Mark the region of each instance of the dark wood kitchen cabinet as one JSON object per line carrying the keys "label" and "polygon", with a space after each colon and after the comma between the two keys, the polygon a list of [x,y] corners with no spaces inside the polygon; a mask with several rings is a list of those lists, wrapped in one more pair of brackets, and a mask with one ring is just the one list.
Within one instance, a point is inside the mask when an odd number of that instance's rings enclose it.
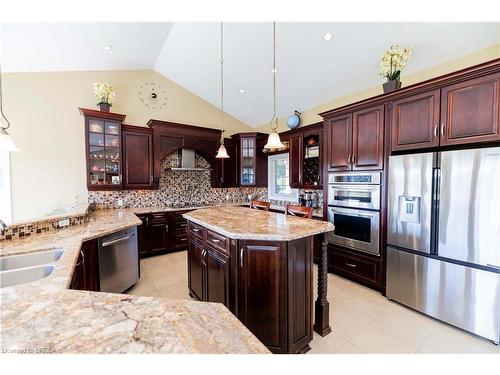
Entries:
{"label": "dark wood kitchen cabinet", "polygon": [[230,306],[229,296],[230,298],[230,275],[231,265],[229,256],[208,245],[205,248],[206,280],[206,294],[205,299],[209,302],[214,302],[221,303],[228,307]]}
{"label": "dark wood kitchen cabinet", "polygon": [[231,260],[231,253],[235,251],[234,245],[232,248],[230,241],[225,237],[207,230],[202,227],[192,223],[188,223],[188,283],[190,295],[194,298],[202,301],[222,303],[234,313],[235,312],[233,299],[230,291],[232,283]]}
{"label": "dark wood kitchen cabinet", "polygon": [[188,221],[188,282],[190,295],[197,300],[223,303],[261,341],[274,353],[294,353],[305,352],[310,349],[309,344],[312,338],[312,236],[290,241],[236,240],[222,235],[195,223]]}
{"label": "dark wood kitchen cabinet", "polygon": [[384,146],[384,105],[371,107],[336,117],[325,119],[325,128],[327,143],[327,163],[329,171],[372,170],[378,170],[383,169]]}
{"label": "dark wood kitchen cabinet", "polygon": [[240,134],[233,135],[232,138],[239,141],[239,159],[240,163],[239,174],[239,182],[240,186],[266,187],[268,183],[267,167],[267,156],[264,154],[263,149],[267,141],[267,134],[261,133],[238,133]]}
{"label": "dark wood kitchen cabinet", "polygon": [[205,249],[203,239],[192,237],[188,243],[188,266],[189,294],[194,298],[201,301],[205,301],[206,291],[206,266],[204,258]]}
{"label": "dark wood kitchen cabinet", "polygon": [[226,188],[239,186],[239,156],[239,142],[232,139],[225,139],[224,144],[230,158],[222,159],[216,159],[216,166],[215,170],[212,174],[213,178],[212,185],[214,187]]}
{"label": "dark wood kitchen cabinet", "polygon": [[328,271],[375,289],[380,290],[381,286],[381,275],[380,268],[382,264],[379,256],[377,257],[353,252],[338,246],[328,245]]}
{"label": "dark wood kitchen cabinet", "polygon": [[432,147],[439,145],[439,125],[440,103],[440,90],[433,90],[429,92],[422,93],[394,101],[391,108],[392,116],[392,134],[391,138],[392,146],[392,151],[407,150]]}
{"label": "dark wood kitchen cabinet", "polygon": [[152,130],[148,128],[128,125],[122,125],[122,143],[123,165],[123,189],[144,189],[153,188],[153,139]]}
{"label": "dark wood kitchen cabinet", "polygon": [[83,108],[79,108],[80,113],[84,115],[85,131],[86,156],[87,178],[87,190],[118,190],[122,189],[122,162],[121,131],[122,123],[126,116],[121,114],[112,113]]}
{"label": "dark wood kitchen cabinet", "polygon": [[287,273],[286,262],[286,244],[278,242],[258,241],[244,240],[239,243],[243,259],[240,259],[239,282],[238,317],[271,351],[281,353],[286,351],[286,315],[286,277]]}
{"label": "dark wood kitchen cabinet", "polygon": [[441,91],[441,114],[440,145],[452,145],[468,143],[491,142],[500,140],[500,103],[499,99],[500,93],[500,73],[494,74],[444,87]]}
{"label": "dark wood kitchen cabinet", "polygon": [[160,212],[139,214],[135,215],[143,222],[137,227],[139,256],[142,258],[176,251],[187,250],[187,221],[181,216],[190,210],[180,210],[178,211]]}
{"label": "dark wood kitchen cabinet", "polygon": [[436,147],[500,141],[499,97],[500,93],[500,72],[482,77],[464,81],[433,90],[396,100],[390,104],[392,113],[391,120],[392,133],[391,138],[392,143],[391,150],[396,151],[422,149]]}
{"label": "dark wood kitchen cabinet", "polygon": [[94,291],[99,291],[100,289],[98,250],[97,238],[83,243],[80,250],[80,254],[77,260],[70,286],[71,289]]}
{"label": "dark wood kitchen cabinet", "polygon": [[294,130],[280,134],[282,141],[289,141],[289,171],[290,187],[294,188],[311,189],[322,189],[322,153],[323,123],[319,123],[302,128],[298,131]]}

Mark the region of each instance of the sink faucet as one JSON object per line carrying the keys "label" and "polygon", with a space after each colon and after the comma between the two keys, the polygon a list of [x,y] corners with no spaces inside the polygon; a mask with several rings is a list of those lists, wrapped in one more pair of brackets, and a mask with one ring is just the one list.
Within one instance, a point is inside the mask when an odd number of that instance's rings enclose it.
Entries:
{"label": "sink faucet", "polygon": [[7,227],[7,226],[0,218],[0,233],[3,234]]}

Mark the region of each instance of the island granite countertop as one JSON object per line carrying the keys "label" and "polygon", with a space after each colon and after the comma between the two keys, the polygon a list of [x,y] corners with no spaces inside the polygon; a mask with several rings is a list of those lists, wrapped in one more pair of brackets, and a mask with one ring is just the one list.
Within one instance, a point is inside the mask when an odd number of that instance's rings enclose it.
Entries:
{"label": "island granite countertop", "polygon": [[82,242],[124,229],[139,225],[140,221],[130,209],[101,211],[91,215],[89,222],[83,225],[24,239],[0,242],[0,256],[33,252],[54,248],[63,248],[64,252],[51,275],[34,282],[1,289],[1,348],[3,353],[262,353],[269,353],[268,349],[221,304],[136,296],[109,293],[68,290]]}
{"label": "island granite countertop", "polygon": [[290,241],[296,239],[323,233],[329,232],[334,230],[334,225],[330,222],[311,219],[306,219],[284,214],[241,207],[220,207],[216,208],[199,209],[183,214],[184,218],[233,239],[256,239],[274,241]]}

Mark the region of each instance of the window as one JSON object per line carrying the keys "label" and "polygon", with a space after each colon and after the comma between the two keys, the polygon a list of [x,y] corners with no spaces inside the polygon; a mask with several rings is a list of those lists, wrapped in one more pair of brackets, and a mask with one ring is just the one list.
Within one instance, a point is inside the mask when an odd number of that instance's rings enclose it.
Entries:
{"label": "window", "polygon": [[298,200],[298,189],[292,189],[289,185],[289,153],[284,154],[274,155],[268,157],[268,185],[269,199],[290,201],[297,202]]}
{"label": "window", "polygon": [[10,224],[12,222],[11,203],[10,178],[10,166],[9,151],[0,151],[0,219],[6,223],[6,224]]}

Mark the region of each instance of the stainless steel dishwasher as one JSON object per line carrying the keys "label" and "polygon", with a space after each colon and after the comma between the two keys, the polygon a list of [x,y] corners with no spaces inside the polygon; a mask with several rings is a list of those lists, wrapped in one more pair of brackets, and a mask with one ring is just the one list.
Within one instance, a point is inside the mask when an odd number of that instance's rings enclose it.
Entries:
{"label": "stainless steel dishwasher", "polygon": [[100,283],[100,291],[107,292],[121,293],[133,286],[139,280],[139,265],[137,239],[137,227],[117,232],[99,239],[99,247],[98,251]]}

